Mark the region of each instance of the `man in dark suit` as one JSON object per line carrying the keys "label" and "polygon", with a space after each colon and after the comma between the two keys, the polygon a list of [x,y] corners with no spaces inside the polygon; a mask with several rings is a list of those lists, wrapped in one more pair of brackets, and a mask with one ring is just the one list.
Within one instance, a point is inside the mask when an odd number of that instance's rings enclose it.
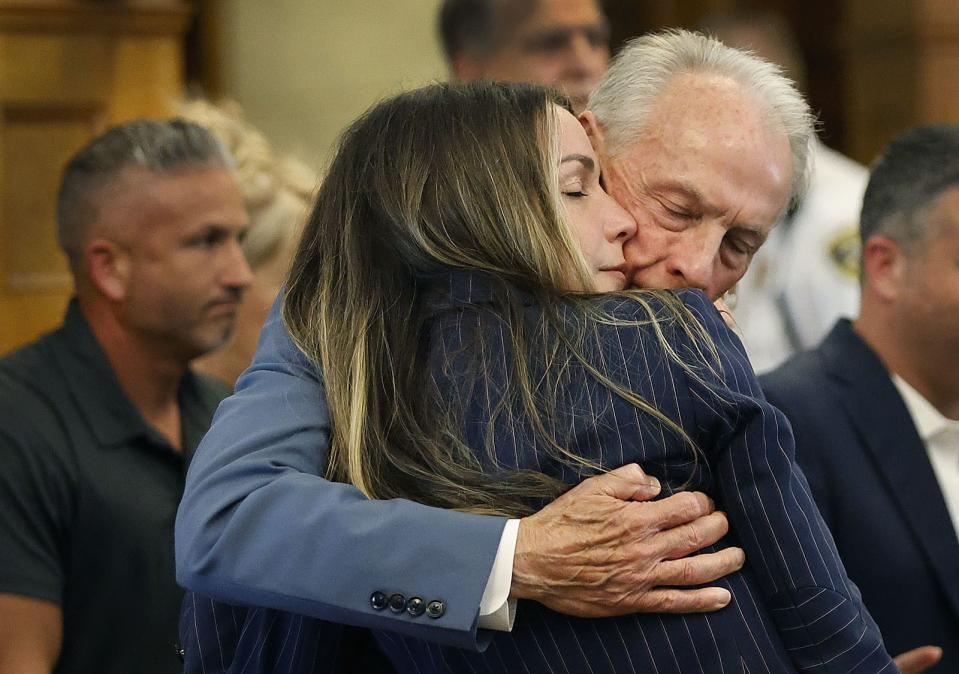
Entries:
{"label": "man in dark suit", "polygon": [[817,349],[796,357],[761,381],[769,399],[787,414],[795,432],[797,455],[850,574],[880,627],[889,652],[900,652],[931,642],[943,649],[942,661],[933,671],[959,672],[959,400],[959,126],[931,126],[911,130],[892,142],[873,168],[861,211],[862,263],[862,307],[856,321],[841,320]]}

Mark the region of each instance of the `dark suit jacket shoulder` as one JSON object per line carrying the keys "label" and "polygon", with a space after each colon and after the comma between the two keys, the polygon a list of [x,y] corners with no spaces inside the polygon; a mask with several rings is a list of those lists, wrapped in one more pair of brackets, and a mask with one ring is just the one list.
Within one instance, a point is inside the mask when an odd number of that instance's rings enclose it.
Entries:
{"label": "dark suit jacket shoulder", "polygon": [[787,414],[796,439],[796,454],[832,533],[850,577],[859,586],[865,603],[881,629],[888,650],[894,654],[925,644],[938,644],[946,650],[943,662],[935,671],[959,672],[959,544],[923,443],[900,396],[881,360],[855,332],[849,321],[840,321],[817,349],[799,355],[760,380],[768,399]]}

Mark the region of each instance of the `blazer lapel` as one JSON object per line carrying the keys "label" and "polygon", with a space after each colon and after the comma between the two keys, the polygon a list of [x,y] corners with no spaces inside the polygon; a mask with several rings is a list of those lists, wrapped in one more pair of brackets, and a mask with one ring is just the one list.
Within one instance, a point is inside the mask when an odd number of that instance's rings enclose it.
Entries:
{"label": "blazer lapel", "polygon": [[929,559],[932,567],[946,591],[954,611],[959,617],[959,541],[924,445],[904,404],[887,371],[875,353],[856,335],[848,321],[843,321],[835,327],[821,347],[824,365],[829,375],[840,382],[845,392],[841,397],[842,404],[875,461],[890,493]]}

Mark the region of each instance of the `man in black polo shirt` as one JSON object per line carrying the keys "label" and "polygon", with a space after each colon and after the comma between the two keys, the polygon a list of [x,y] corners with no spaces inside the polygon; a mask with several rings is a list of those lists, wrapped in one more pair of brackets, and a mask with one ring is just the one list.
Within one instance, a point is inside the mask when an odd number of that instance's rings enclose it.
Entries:
{"label": "man in black polo shirt", "polygon": [[175,584],[172,528],[188,459],[208,426],[216,405],[228,391],[191,373],[187,365],[194,358],[219,346],[231,332],[238,301],[251,276],[237,241],[248,222],[242,199],[230,173],[230,159],[214,138],[200,127],[188,123],[138,121],[110,130],[81,149],[64,169],[57,209],[59,242],[69,259],[77,290],[61,327],[0,361],[0,672],[159,674],[180,670],[174,650],[181,593]]}

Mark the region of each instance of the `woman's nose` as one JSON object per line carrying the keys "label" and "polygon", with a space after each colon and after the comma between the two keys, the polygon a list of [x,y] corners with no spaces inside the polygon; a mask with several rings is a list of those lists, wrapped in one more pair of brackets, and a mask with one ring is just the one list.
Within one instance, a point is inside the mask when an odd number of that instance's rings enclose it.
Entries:
{"label": "woman's nose", "polygon": [[631,215],[611,197],[607,195],[608,202],[609,202],[605,228],[607,233],[607,238],[611,241],[619,241],[624,242],[632,238],[636,234],[637,226],[635,221]]}

